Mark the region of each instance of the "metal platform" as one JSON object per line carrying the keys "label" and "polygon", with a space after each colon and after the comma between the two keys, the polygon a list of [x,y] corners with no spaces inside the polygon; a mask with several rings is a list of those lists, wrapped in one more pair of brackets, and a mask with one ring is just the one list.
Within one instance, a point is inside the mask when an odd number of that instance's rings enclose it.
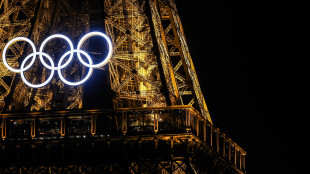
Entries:
{"label": "metal platform", "polygon": [[185,173],[244,173],[245,165],[245,151],[223,133],[204,118],[192,106],[170,106],[172,107],[128,108],[109,110],[76,110],[4,114],[0,114],[2,139],[0,143],[1,169],[3,173],[11,172],[16,173],[46,173],[66,173],[70,172],[77,173]]}

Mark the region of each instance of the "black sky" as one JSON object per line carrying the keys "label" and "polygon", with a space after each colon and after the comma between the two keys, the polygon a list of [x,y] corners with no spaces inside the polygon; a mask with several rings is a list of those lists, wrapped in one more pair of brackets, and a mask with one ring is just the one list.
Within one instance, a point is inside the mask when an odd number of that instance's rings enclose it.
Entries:
{"label": "black sky", "polygon": [[282,89],[280,70],[280,62],[272,51],[276,46],[276,33],[274,29],[274,25],[273,18],[270,12],[272,9],[266,4],[261,4],[251,1],[230,1],[226,0],[204,1],[176,0],[179,14],[181,18],[186,37],[199,81],[208,106],[214,124],[247,151],[246,166],[248,173],[266,174],[267,173],[293,173],[291,163],[289,145],[292,140],[292,135],[288,129],[288,118],[279,113],[283,110],[281,105],[285,99]]}

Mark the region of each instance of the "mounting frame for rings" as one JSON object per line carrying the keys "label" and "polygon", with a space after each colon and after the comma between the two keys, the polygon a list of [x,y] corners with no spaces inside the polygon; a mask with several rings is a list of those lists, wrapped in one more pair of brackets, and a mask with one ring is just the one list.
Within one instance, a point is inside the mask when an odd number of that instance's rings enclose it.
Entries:
{"label": "mounting frame for rings", "polygon": [[[24,83],[29,86],[35,88],[40,88],[48,84],[52,80],[55,70],[57,70],[59,77],[62,81],[64,83],[71,86],[75,86],[83,84],[87,79],[89,79],[93,71],[93,68],[98,68],[103,66],[107,64],[111,58],[113,53],[113,48],[112,43],[109,37],[103,33],[99,32],[90,32],[83,36],[78,43],[77,48],[78,49],[74,49],[72,42],[69,38],[61,34],[57,34],[50,36],[43,41],[40,48],[38,53],[34,44],[30,39],[23,37],[18,37],[13,39],[7,43],[3,50],[2,58],[5,66],[11,71],[22,74],[20,75]],[[92,58],[84,51],[80,50],[83,44],[86,40],[93,36],[101,36],[107,41],[109,50],[107,56],[101,62],[97,64],[93,64]],[[10,66],[9,65],[6,59],[6,53],[10,45],[11,45],[19,41],[24,41],[30,44],[34,53],[29,54],[22,62],[20,69],[15,69]],[[85,66],[89,68],[87,75],[81,80],[77,82],[71,82],[65,79],[60,71],[64,68],[72,61],[74,53],[77,53],[78,60]],[[43,52],[44,47],[50,40],[55,38],[62,39],[66,40],[69,44],[70,50],[63,55],[60,59],[56,68],[53,60],[47,53]],[[31,68],[35,61],[37,55],[39,55],[40,62],[42,63],[45,68],[51,70],[51,73],[46,81],[40,84],[33,84],[26,80],[25,75],[24,77],[24,72]],[[88,63],[82,59],[81,54],[82,54],[88,59]],[[62,65],[63,60],[70,54],[69,59]],[[45,62],[43,56],[47,58],[50,63],[50,65]],[[32,58],[30,63],[25,67],[26,62],[31,58]]]}

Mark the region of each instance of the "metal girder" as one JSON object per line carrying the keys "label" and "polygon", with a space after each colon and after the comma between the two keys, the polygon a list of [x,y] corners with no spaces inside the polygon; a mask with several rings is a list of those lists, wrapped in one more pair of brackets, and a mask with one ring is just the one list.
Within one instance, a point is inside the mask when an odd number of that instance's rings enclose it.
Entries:
{"label": "metal girder", "polygon": [[[112,38],[114,45],[114,49],[113,60],[111,61],[109,71],[112,90],[116,93],[113,104],[115,108],[122,107],[147,106],[166,105],[162,94],[160,91],[161,85],[157,66],[156,58],[152,52],[152,45],[149,26],[146,15],[144,12],[144,1],[139,2],[132,0],[121,0],[115,1],[105,0],[105,10],[107,17],[105,21],[107,34]],[[145,91],[153,91],[148,93],[150,95],[145,95]]]}
{"label": "metal girder", "polygon": [[[21,36],[28,36],[30,31],[31,21],[33,19],[35,11],[35,7],[37,6],[38,0],[34,0],[22,1],[18,7],[14,1],[2,0],[0,5],[0,9],[4,12],[0,16],[0,43],[0,52],[1,56],[4,46],[10,39]],[[1,85],[6,91],[0,93],[0,99],[3,100],[11,91],[12,84],[14,75],[6,68],[1,61],[0,77]],[[18,60],[24,51],[25,48],[25,44],[21,44],[15,43],[10,48],[13,54],[6,56],[10,58],[8,62],[11,66],[15,67],[19,66]],[[3,108],[5,103],[1,103],[1,111]]]}
{"label": "metal girder", "polygon": [[164,31],[163,27],[161,23],[160,15],[157,10],[153,1],[147,1],[150,9],[151,15],[148,20],[152,20],[153,28],[155,35],[156,39],[152,42],[157,42],[160,55],[159,56],[159,57],[161,61],[161,65],[164,73],[167,86],[170,95],[170,99],[172,104],[175,105],[181,104],[181,101],[179,93],[176,82],[176,79],[174,74],[173,69],[169,55],[167,45],[166,38],[164,35]]}
{"label": "metal girder", "polygon": [[[180,96],[183,102],[187,102],[191,105],[195,103],[195,107],[200,110],[203,115],[211,122],[212,122],[205,100],[203,95],[201,91],[197,76],[188,48],[180,19],[176,10],[175,3],[171,0],[156,0],[154,4],[152,0],[150,0],[150,3],[160,16],[160,21],[159,22],[163,28],[164,32],[163,36],[167,41],[166,48],[169,52],[168,54],[172,62],[175,62],[174,67],[174,73],[176,78],[181,81],[179,83],[186,84],[191,90],[191,93],[185,92],[181,92]],[[192,99],[186,101],[185,95],[191,95]],[[180,69],[181,65],[184,71],[180,72]],[[156,17],[156,11],[152,14]],[[178,83],[176,80],[175,83]]]}

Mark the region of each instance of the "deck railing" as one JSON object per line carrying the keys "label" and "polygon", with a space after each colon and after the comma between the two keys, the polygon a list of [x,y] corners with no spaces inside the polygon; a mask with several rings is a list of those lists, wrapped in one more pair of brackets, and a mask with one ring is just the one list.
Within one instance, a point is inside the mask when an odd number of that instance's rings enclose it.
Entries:
{"label": "deck railing", "polygon": [[54,111],[4,114],[0,114],[0,129],[2,141],[14,141],[18,140],[22,141],[33,140],[49,140],[67,138],[107,137],[118,136],[126,136],[144,134],[184,133],[185,132],[191,133],[207,144],[211,148],[221,157],[228,161],[240,170],[245,170],[245,158],[246,152],[239,146],[205,118],[196,110],[192,106],[180,106],[154,107],[129,108],[125,108],[109,110],[96,109],[92,110],[78,110]]}

